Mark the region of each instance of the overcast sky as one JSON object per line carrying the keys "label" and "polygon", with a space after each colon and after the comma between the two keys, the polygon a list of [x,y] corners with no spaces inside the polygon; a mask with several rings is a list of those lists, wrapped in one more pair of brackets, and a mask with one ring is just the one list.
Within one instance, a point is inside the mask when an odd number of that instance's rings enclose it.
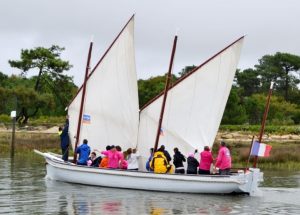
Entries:
{"label": "overcast sky", "polygon": [[9,68],[8,59],[20,59],[20,49],[29,49],[40,46],[49,47],[53,44],[66,47],[62,57],[67,60],[74,66],[67,74],[74,76],[76,85],[82,84],[90,38],[94,34],[94,47],[92,61],[92,67],[96,63],[111,43],[132,14],[136,12],[135,21],[135,39],[137,70],[139,79],[163,74],[167,71],[173,39],[176,29],[179,28],[178,46],[174,66],[174,72],[178,72],[186,65],[198,65],[242,35],[247,35],[242,52],[239,67],[243,69],[253,67],[259,58],[266,54],[273,54],[278,51],[300,55],[300,30],[299,26],[300,14],[300,0],[210,0],[206,1],[196,0],[153,0],[149,1],[137,0],[111,0],[105,1],[97,0],[0,0],[0,71],[9,74],[19,74],[20,70]]}

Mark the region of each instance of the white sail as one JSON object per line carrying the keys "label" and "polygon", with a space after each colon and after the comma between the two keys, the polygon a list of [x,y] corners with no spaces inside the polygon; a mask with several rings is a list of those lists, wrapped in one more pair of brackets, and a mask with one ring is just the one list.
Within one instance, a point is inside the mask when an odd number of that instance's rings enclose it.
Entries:
{"label": "white sail", "polygon": [[[159,142],[159,146],[164,144],[166,148],[172,155],[174,147],[178,147],[180,151],[186,155],[188,152],[192,152],[196,149],[202,150],[204,146],[212,146],[220,124],[228,97],[231,89],[240,54],[243,41],[243,37],[224,49],[216,55],[174,84],[168,93],[162,126],[162,132]],[[140,119],[138,145],[138,149],[145,159],[149,154],[149,149],[154,146],[163,96],[160,95],[145,107],[140,113]]]}
{"label": "white sail", "polygon": [[[84,139],[88,139],[88,145],[93,149],[104,150],[106,145],[119,145],[124,149],[135,146],[137,142],[138,125],[139,117],[137,81],[135,63],[134,40],[134,21],[133,16],[123,29],[111,46],[107,51],[89,76],[86,86],[86,92],[85,99],[79,144],[80,145]],[[70,119],[70,125],[69,132],[73,148],[74,148],[75,140],[74,136],[76,136],[79,112],[81,100],[82,91],[81,89],[68,108],[68,112]]]}

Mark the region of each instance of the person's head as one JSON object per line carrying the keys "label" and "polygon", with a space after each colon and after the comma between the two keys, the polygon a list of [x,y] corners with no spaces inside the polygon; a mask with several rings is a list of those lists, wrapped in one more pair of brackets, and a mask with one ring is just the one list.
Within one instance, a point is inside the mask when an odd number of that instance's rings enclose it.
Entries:
{"label": "person's head", "polygon": [[136,153],[137,151],[137,149],[135,147],[133,150],[132,148],[132,153]]}
{"label": "person's head", "polygon": [[92,158],[90,159],[95,159],[96,157],[96,153],[94,152],[92,152],[90,156]]}
{"label": "person's head", "polygon": [[129,155],[133,152],[132,148],[128,148],[126,152],[127,152],[127,155]]}
{"label": "person's head", "polygon": [[122,151],[122,148],[118,145],[117,147],[116,145],[116,150],[120,152]]}
{"label": "person's head", "polygon": [[226,143],[223,141],[220,142],[221,146],[226,146]]}
{"label": "person's head", "polygon": [[84,139],[83,142],[83,144],[88,144],[88,140],[86,139]]}
{"label": "person's head", "polygon": [[116,151],[116,148],[113,144],[110,149],[113,153],[114,152]]}
{"label": "person's head", "polygon": [[194,157],[194,153],[190,153],[189,152],[188,157]]}
{"label": "person's head", "polygon": [[174,148],[174,153],[178,153],[179,151],[177,147]]}
{"label": "person's head", "polygon": [[150,148],[150,154],[153,154],[154,150],[154,148]]}
{"label": "person's head", "polygon": [[165,147],[166,146],[162,145],[161,144],[160,149],[162,149],[163,152],[165,149]]}
{"label": "person's head", "polygon": [[64,130],[63,129],[61,126],[57,129],[60,131]]}
{"label": "person's head", "polygon": [[106,151],[109,151],[111,148],[111,146],[109,145],[106,146]]}
{"label": "person's head", "polygon": [[210,151],[210,150],[209,146],[205,146],[204,149],[204,151]]}
{"label": "person's head", "polygon": [[164,152],[164,150],[161,146],[157,151],[162,152]]}

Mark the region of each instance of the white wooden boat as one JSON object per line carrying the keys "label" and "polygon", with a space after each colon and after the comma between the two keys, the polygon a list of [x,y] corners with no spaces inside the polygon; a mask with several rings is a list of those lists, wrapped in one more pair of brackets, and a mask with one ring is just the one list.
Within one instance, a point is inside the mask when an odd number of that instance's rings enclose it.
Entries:
{"label": "white wooden boat", "polygon": [[[134,45],[134,21],[133,16],[125,26],[105,53],[91,73],[86,75],[85,82],[67,109],[70,120],[69,134],[73,149],[84,139],[88,139],[88,143],[92,150],[96,149],[103,150],[106,145],[119,145],[124,149],[137,147],[142,157],[140,167],[141,171],[145,166],[145,162],[149,155],[149,150],[154,144],[160,112],[163,100],[161,94],[139,111],[138,102],[137,80],[135,68]],[[183,154],[208,146],[212,146],[222,117],[232,84],[240,54],[243,38],[241,37],[172,85],[169,90],[169,96],[165,103],[166,107],[165,116],[162,126],[165,135],[159,140],[159,144],[164,144],[170,150],[177,146]],[[89,185],[157,191],[196,193],[247,193],[251,195],[259,195],[258,185],[263,179],[263,175],[259,169],[250,169],[246,172],[240,171],[229,176],[221,176],[213,175],[207,176],[167,174],[157,174],[146,172],[139,172],[93,168],[66,163],[52,154],[37,152],[46,158],[47,166],[47,177],[56,180]],[[83,115],[88,116],[88,122],[82,120]]]}
{"label": "white wooden boat", "polygon": [[243,170],[229,176],[209,175],[205,176],[195,175],[160,174],[158,174],[147,172],[142,172],[119,170],[103,169],[85,166],[80,166],[68,163],[50,153],[42,153],[36,150],[35,152],[45,157],[46,161],[47,177],[49,179],[72,183],[96,186],[132,189],[153,191],[172,192],[195,193],[221,194],[238,193],[245,193],[254,196],[260,195],[261,191],[258,189],[258,185],[262,180],[262,173],[257,169],[250,169],[245,174]]}

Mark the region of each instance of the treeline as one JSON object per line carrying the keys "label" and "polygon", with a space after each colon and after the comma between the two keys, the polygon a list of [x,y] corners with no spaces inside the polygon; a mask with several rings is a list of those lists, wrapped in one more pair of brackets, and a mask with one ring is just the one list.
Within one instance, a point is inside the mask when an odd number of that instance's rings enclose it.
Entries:
{"label": "treeline", "polygon": [[[65,73],[73,66],[60,58],[61,52],[65,49],[57,46],[52,46],[48,48],[39,47],[34,49],[27,50],[22,50],[20,60],[9,60],[11,67],[20,69],[20,75],[16,75],[8,76],[0,71],[0,123],[4,118],[9,119],[8,116],[11,110],[17,109],[17,119],[20,124],[26,124],[30,118],[44,118],[48,116],[64,116],[66,113],[65,109],[75,94],[78,88],[73,82],[73,78]],[[300,78],[300,56],[284,53],[276,53],[276,54],[263,56],[253,68],[237,71],[234,82],[226,107],[222,121],[222,125],[260,124],[265,107],[266,99],[271,80],[275,82],[268,120],[268,124],[279,125],[291,125],[300,124],[300,92],[299,88]],[[138,80],[138,84],[140,108],[158,94],[163,91],[165,83],[165,76],[161,75],[144,80]],[[185,75],[195,68],[195,65],[186,67],[172,78],[173,83],[179,78]],[[35,72],[39,75],[32,76],[31,72]]]}

